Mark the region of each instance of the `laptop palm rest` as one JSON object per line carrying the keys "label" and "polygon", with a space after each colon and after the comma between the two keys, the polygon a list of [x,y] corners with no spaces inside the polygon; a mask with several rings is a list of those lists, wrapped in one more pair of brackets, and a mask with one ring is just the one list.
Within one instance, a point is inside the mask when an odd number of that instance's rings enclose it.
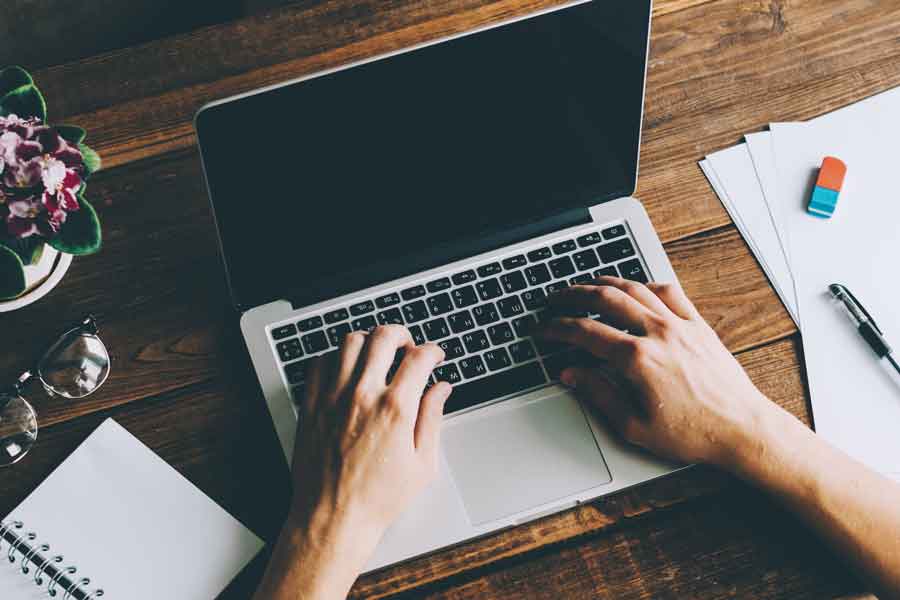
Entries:
{"label": "laptop palm rest", "polygon": [[611,481],[611,477],[580,405],[571,393],[559,387],[551,387],[531,396],[538,397],[511,400],[465,415],[446,424],[442,442],[445,457],[471,523],[477,526],[561,500]]}

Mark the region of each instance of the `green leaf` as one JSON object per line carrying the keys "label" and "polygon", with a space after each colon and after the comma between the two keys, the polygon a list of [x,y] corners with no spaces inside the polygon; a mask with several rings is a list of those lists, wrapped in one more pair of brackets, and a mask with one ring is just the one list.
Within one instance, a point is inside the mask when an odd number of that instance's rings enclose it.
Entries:
{"label": "green leaf", "polygon": [[25,265],[35,264],[40,258],[45,241],[43,237],[38,235],[32,235],[25,238],[14,238],[6,237],[0,238],[0,245],[4,246],[16,253]]}
{"label": "green leaf", "polygon": [[63,226],[58,235],[47,242],[52,247],[62,252],[75,255],[91,254],[100,249],[102,239],[100,222],[94,209],[84,197],[78,196],[79,210],[69,213]]}
{"label": "green leaf", "polygon": [[47,115],[46,103],[43,97],[37,88],[32,84],[25,84],[9,91],[0,98],[0,116],[7,116],[11,113],[23,118],[32,117],[37,117],[45,122]]}
{"label": "green leaf", "polygon": [[93,149],[82,143],[78,143],[78,149],[81,151],[87,175],[89,175],[101,169],[101,158]]}
{"label": "green leaf", "polygon": [[20,87],[33,84],[33,80],[26,70],[17,66],[11,66],[0,70],[0,96],[4,96],[9,92]]}
{"label": "green leaf", "polygon": [[26,285],[25,276],[22,263],[17,254],[5,246],[0,245],[0,300],[10,299],[20,295],[25,291]]}
{"label": "green leaf", "polygon": [[83,128],[76,126],[63,124],[54,126],[55,129],[61,137],[71,144],[79,144],[86,138],[86,132]]}

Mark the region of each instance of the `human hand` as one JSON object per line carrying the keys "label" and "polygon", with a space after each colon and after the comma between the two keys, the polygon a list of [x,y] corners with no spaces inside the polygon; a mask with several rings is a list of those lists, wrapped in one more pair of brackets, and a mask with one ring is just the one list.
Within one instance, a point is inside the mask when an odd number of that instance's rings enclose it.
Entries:
{"label": "human hand", "polygon": [[550,299],[550,308],[562,312],[586,312],[599,314],[604,322],[583,318],[557,318],[542,325],[535,334],[546,339],[572,344],[605,361],[625,378],[617,381],[601,368],[572,367],[562,373],[561,380],[588,403],[596,407],[614,429],[628,441],[662,456],[686,462],[702,462],[728,467],[741,447],[753,438],[753,430],[761,415],[775,408],[756,387],[679,287],[673,284],[642,284],[612,277],[601,277],[595,285],[575,286],[565,289]]}

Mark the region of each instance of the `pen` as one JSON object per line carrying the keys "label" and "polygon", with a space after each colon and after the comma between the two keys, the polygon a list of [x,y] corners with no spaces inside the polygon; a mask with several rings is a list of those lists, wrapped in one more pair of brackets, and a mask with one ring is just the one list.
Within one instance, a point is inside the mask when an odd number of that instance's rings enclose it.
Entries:
{"label": "pen", "polygon": [[871,316],[850,291],[844,286],[840,284],[831,284],[828,289],[835,301],[839,302],[862,337],[880,359],[886,359],[896,371],[900,374],[900,366],[894,357],[892,349],[885,339],[882,332]]}

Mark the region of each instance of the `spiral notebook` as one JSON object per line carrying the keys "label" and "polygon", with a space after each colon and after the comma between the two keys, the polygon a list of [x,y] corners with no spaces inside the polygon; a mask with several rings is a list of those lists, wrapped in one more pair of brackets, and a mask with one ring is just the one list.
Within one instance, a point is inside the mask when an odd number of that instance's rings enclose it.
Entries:
{"label": "spiral notebook", "polygon": [[97,598],[128,600],[213,600],[261,548],[263,542],[112,419],[104,421],[26,500],[3,519],[0,528],[0,600],[35,600],[50,596],[62,600],[93,600]]}

